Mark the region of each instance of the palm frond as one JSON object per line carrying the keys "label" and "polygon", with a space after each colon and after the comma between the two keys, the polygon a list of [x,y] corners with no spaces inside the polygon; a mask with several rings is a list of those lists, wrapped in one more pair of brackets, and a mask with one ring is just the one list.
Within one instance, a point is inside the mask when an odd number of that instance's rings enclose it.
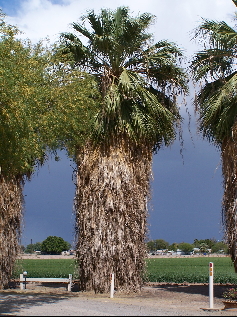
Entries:
{"label": "palm frond", "polygon": [[[73,22],[72,25],[73,29],[89,39],[89,40],[93,40],[91,39],[93,38],[91,33],[86,29],[88,28],[86,28],[81,25],[77,23]],[[75,41],[76,37],[75,38],[74,36],[73,41]]]}
{"label": "palm frond", "polygon": [[212,20],[204,19],[204,21],[196,30],[196,32],[194,38],[200,37],[200,35],[204,37],[203,39],[206,41],[208,40],[209,45],[215,47],[219,49],[224,49],[232,47],[232,48],[236,47],[237,32],[224,21],[218,22]]}
{"label": "palm frond", "polygon": [[198,38],[202,41],[204,41],[205,50],[197,52],[191,64],[191,68],[193,73],[196,80],[200,80],[202,77],[207,79],[213,77],[215,81],[219,77],[223,77],[227,76],[231,73],[233,66],[235,62],[237,49],[237,32],[223,21],[221,22],[217,22],[210,20],[206,19],[196,30],[194,38]]}
{"label": "palm frond", "polygon": [[197,53],[191,64],[192,73],[193,73],[195,80],[199,80],[203,78],[209,79],[207,78],[217,77],[221,76],[222,78],[229,74],[232,70],[233,60],[233,52],[231,51],[216,49],[211,49],[203,51]]}
{"label": "palm frond", "polygon": [[149,140],[150,144],[163,143],[168,144],[175,136],[174,123],[178,117],[177,112],[173,113],[166,108],[158,99],[156,95],[151,92],[150,88],[139,74],[124,69],[124,70],[120,77],[117,85],[112,85],[104,100],[104,106],[97,118],[96,123],[97,138],[102,138],[103,141],[110,140],[113,134],[122,135],[126,135],[136,143],[142,140]]}
{"label": "palm frond", "polygon": [[231,136],[232,127],[237,117],[237,109],[236,105],[237,99],[237,74],[236,72],[230,76],[227,81],[223,82],[223,80],[218,80],[213,83],[209,83],[199,94],[198,100],[199,104],[198,110],[200,114],[200,130],[203,131],[205,137],[208,137],[209,139],[221,144],[225,139]]}

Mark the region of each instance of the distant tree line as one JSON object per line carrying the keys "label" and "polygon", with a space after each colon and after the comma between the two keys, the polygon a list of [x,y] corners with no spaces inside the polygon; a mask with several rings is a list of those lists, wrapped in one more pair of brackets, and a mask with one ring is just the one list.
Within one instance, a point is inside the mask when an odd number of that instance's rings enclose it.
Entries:
{"label": "distant tree line", "polygon": [[24,248],[23,252],[28,254],[32,254],[36,251],[41,251],[42,254],[49,254],[54,255],[61,254],[62,251],[66,251],[70,249],[71,245],[66,241],[63,238],[55,236],[49,236],[42,242],[37,242],[34,244],[29,244]]}
{"label": "distant tree line", "polygon": [[172,251],[176,252],[178,249],[186,253],[192,252],[195,248],[200,250],[197,252],[203,253],[207,253],[209,249],[210,251],[211,249],[211,253],[218,253],[222,252],[223,253],[228,254],[228,245],[223,241],[218,241],[215,239],[204,239],[202,240],[194,239],[194,242],[192,244],[185,242],[168,244],[170,243],[162,239],[157,239],[155,240],[151,240],[146,243],[147,247],[147,251],[151,253],[156,251],[159,250],[163,250]]}

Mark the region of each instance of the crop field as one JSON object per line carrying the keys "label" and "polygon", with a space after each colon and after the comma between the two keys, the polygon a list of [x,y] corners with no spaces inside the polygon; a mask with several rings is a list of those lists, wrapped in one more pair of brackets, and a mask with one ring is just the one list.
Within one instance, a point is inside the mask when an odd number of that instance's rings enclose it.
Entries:
{"label": "crop field", "polygon": [[227,284],[225,283],[237,284],[237,274],[235,273],[233,263],[229,257],[202,257],[188,258],[153,258],[147,260],[147,281],[154,282],[181,283],[185,282],[192,283],[209,283],[209,263],[213,261],[214,268],[214,272],[213,277],[214,283]]}
{"label": "crop field", "polygon": [[67,278],[69,274],[73,274],[73,278],[76,279],[78,278],[78,274],[76,272],[76,261],[72,259],[26,259],[22,260],[18,260],[15,266],[15,268],[12,278],[19,278],[19,276],[23,271],[27,271],[27,277],[44,278],[42,277],[49,278],[57,278],[61,277],[63,278]]}
{"label": "crop field", "polygon": [[[237,284],[237,273],[235,273],[233,265],[229,257],[198,257],[196,258],[153,258],[147,259],[146,281],[153,282],[176,283],[181,283],[185,282],[190,283],[209,283],[209,262],[214,262],[214,283],[227,284],[225,283]],[[72,259],[26,259],[22,260],[18,260],[12,278],[19,278],[20,273],[27,270],[27,277],[68,277],[69,274],[73,274],[73,279],[78,279],[78,274],[76,268],[76,261]]]}

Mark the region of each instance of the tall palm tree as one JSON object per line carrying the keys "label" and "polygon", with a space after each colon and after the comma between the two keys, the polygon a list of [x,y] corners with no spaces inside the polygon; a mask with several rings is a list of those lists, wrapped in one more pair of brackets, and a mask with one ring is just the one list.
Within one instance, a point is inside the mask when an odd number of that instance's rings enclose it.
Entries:
{"label": "tall palm tree", "polygon": [[[154,21],[154,16],[146,12],[134,18],[130,16],[128,7],[119,7],[116,11],[104,10],[97,16],[93,10],[84,17],[82,23],[72,23],[75,33],[63,33],[61,38],[64,52],[70,53],[75,67],[79,67],[96,77],[100,88],[101,96],[100,107],[92,126],[92,133],[83,147],[77,147],[75,158],[78,167],[75,205],[77,236],[77,256],[79,267],[81,289],[99,292],[108,292],[110,285],[110,274],[115,273],[115,286],[118,290],[139,291],[143,282],[146,252],[145,241],[147,230],[147,206],[150,195],[150,181],[152,174],[152,155],[163,145],[169,145],[176,137],[176,128],[180,125],[181,119],[176,102],[176,96],[187,91],[186,77],[177,60],[183,56],[175,44],[164,41],[153,43],[151,34],[147,33],[147,29]],[[84,37],[88,42],[83,42],[80,37]]]}
{"label": "tall palm tree", "polygon": [[[221,150],[222,164],[223,184],[224,190],[222,206],[223,222],[225,229],[225,234],[229,247],[231,256],[234,263],[235,269],[237,272],[237,179],[237,108],[236,104],[237,98],[237,70],[236,66],[237,48],[237,34],[236,29],[229,26],[223,21],[219,22],[208,20],[204,20],[202,24],[196,29],[195,38],[203,40],[204,50],[196,54],[191,64],[191,67],[195,80],[201,82],[202,86],[197,96],[196,105],[199,116],[199,128],[205,138],[212,142]],[[237,2],[233,1],[237,5]]]}

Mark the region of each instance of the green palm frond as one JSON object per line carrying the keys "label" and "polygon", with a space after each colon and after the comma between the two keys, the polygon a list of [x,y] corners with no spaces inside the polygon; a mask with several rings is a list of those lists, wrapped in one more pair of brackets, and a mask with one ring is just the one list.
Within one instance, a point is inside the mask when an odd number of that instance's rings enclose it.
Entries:
{"label": "green palm frond", "polygon": [[112,85],[104,100],[105,103],[102,111],[97,117],[95,129],[100,137],[110,139],[113,134],[122,135],[127,135],[136,142],[143,140],[150,140],[151,143],[160,145],[163,141],[166,145],[175,138],[174,122],[178,119],[177,113],[173,113],[169,110],[159,101],[158,96],[152,93],[142,77],[138,74],[124,69],[124,70],[119,79],[118,85]]}
{"label": "green palm frond", "polygon": [[[101,109],[95,119],[94,134],[97,140],[108,142],[114,137],[123,135],[138,143],[139,138],[154,145],[163,141],[168,144],[168,139],[173,140],[175,135],[175,123],[180,121],[175,99],[176,95],[188,92],[187,85],[187,78],[183,70],[178,64],[178,59],[182,57],[182,51],[174,44],[167,41],[160,41],[152,45],[152,35],[146,31],[154,20],[154,15],[146,13],[134,17],[129,16],[129,8],[123,6],[114,11],[104,9],[97,16],[92,9],[83,19],[89,23],[90,30],[85,29],[84,25],[73,24],[74,30],[81,36],[85,36],[88,40],[88,44],[85,48],[76,37],[62,34],[62,38],[66,41],[67,47],[76,47],[70,50],[75,56],[75,61],[80,65],[84,64],[86,70],[96,76],[100,85],[103,101],[101,105]],[[80,53],[82,58],[80,63]]]}
{"label": "green palm frond", "polygon": [[72,54],[73,58],[75,63],[82,65],[84,65],[87,61],[90,55],[90,53],[87,47],[83,45],[80,39],[73,34],[71,33],[62,33],[61,35],[62,41],[61,50],[63,54]]}
{"label": "green palm frond", "polygon": [[236,105],[237,101],[237,74],[236,72],[230,76],[227,81],[217,80],[216,82],[207,84],[203,90],[199,94],[199,101],[200,125],[200,129],[205,134],[203,135],[214,141],[221,144],[225,139],[231,136],[232,128],[237,117],[237,109]]}
{"label": "green palm frond", "polygon": [[199,80],[203,78],[208,78],[211,76],[215,78],[216,77],[220,77],[218,76],[224,77],[230,73],[231,73],[232,67],[233,52],[231,51],[216,49],[211,49],[197,53],[196,57],[193,60],[191,64],[192,71],[194,75],[195,80]]}
{"label": "green palm frond", "polygon": [[72,25],[73,29],[89,39],[90,40],[94,39],[93,38],[92,34],[84,27],[83,26],[79,24],[74,22],[73,24],[72,22]]}
{"label": "green palm frond", "polygon": [[214,46],[216,48],[223,49],[233,47],[231,48],[236,48],[236,45],[237,35],[236,31],[225,22],[224,21],[218,22],[210,20],[204,19],[204,22],[197,29],[194,37],[196,38],[200,36],[200,35],[204,37],[206,41],[208,38],[209,44],[210,46]]}
{"label": "green palm frond", "polygon": [[[93,34],[96,34],[98,36],[103,36],[103,26],[99,18],[95,15],[94,11],[90,11],[87,16],[89,22],[93,31]],[[92,41],[93,41],[93,35],[91,35],[91,37],[86,36]],[[81,33],[80,31],[74,28],[77,31]]]}
{"label": "green palm frond", "polygon": [[236,90],[237,86],[236,71],[237,36],[237,32],[223,21],[219,22],[204,20],[204,23],[200,25],[196,32],[195,37],[200,37],[204,41],[205,49],[199,52],[195,55],[191,64],[191,69],[195,80],[203,82],[203,87],[198,94],[197,100],[197,110],[200,116],[199,121],[200,125],[200,129],[205,137],[219,144],[228,138],[231,134],[232,127],[236,119]]}
{"label": "green palm frond", "polygon": [[201,40],[205,41],[205,50],[197,53],[192,62],[191,66],[194,76],[197,81],[203,78],[213,77],[215,80],[219,77],[223,77],[228,76],[231,72],[236,55],[237,51],[237,33],[234,29],[229,26],[224,22],[219,22],[204,20],[204,23],[200,25],[196,31],[195,38],[199,37]]}

